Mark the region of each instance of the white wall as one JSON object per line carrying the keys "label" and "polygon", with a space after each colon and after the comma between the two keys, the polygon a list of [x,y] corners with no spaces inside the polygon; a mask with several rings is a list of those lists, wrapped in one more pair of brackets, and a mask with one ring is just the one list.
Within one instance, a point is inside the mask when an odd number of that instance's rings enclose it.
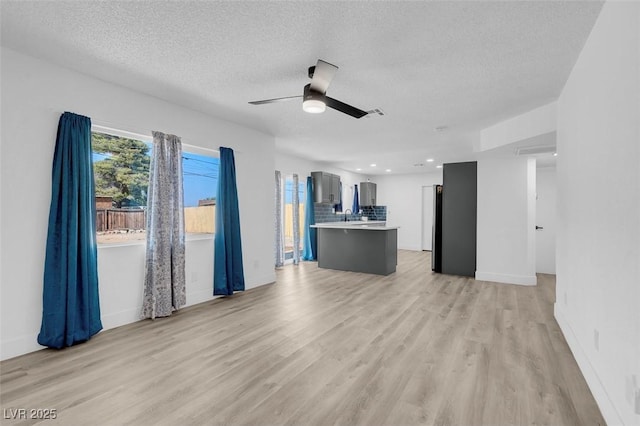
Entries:
{"label": "white wall", "polygon": [[[143,298],[144,271],[146,248],[144,243],[120,245],[103,245],[98,247],[98,263],[101,315],[104,330],[137,321],[139,317]],[[187,283],[187,306],[203,302],[212,299],[213,267],[213,238],[188,240],[186,244],[186,259],[185,271]]]}
{"label": "white wall", "polygon": [[526,113],[498,123],[481,131],[479,145],[477,151],[484,151],[526,140],[533,140],[544,135],[553,134],[556,129],[556,119],[557,103],[554,102],[535,109]]}
{"label": "white wall", "polygon": [[552,274],[556,274],[556,168],[538,168],[536,174],[536,224],[544,228],[536,232],[536,272],[541,273]]}
{"label": "white wall", "polygon": [[555,316],[608,424],[640,425],[640,415],[634,413],[634,404],[640,383],[640,74],[640,3],[636,2],[606,2],[558,100],[557,183],[558,235],[557,240],[557,278]]}
{"label": "white wall", "polygon": [[[58,119],[65,110],[84,115],[111,127],[144,134],[156,129],[182,136],[183,143],[213,149],[223,146],[231,147],[235,151],[245,274],[247,289],[275,281],[273,262],[273,216],[268,213],[273,210],[274,139],[267,135],[78,73],[2,48],[1,68],[2,111],[0,184],[2,212],[0,229],[2,233],[1,250],[1,358],[5,359],[41,348],[36,342],[41,322],[43,269],[50,195],[50,175]],[[137,320],[141,304],[142,281],[144,264],[144,245],[99,248],[98,255],[102,317],[106,328]],[[202,241],[190,241],[187,245],[187,304],[193,304],[212,298],[213,245],[211,239]]]}
{"label": "white wall", "polygon": [[434,185],[426,186],[422,186],[422,214],[421,221],[422,227],[421,250],[433,251],[433,235],[434,231],[433,227],[434,217]]}
{"label": "white wall", "polygon": [[372,176],[371,181],[377,183],[377,192],[378,204],[387,206],[387,223],[399,226],[398,235],[398,249],[422,250],[422,232],[423,228],[422,209],[422,186],[432,186],[436,184],[442,184],[442,171],[434,173],[395,175]]}
{"label": "white wall", "polygon": [[301,182],[306,182],[306,177],[309,176],[312,171],[317,171],[318,166],[316,162],[301,158],[284,154],[280,152],[276,152],[274,161],[275,165],[275,169],[287,174],[292,173],[298,173]]}
{"label": "white wall", "polygon": [[530,158],[512,158],[508,159],[486,159],[478,161],[477,178],[477,254],[476,279],[506,283],[529,285],[536,285],[535,264],[535,160]]}

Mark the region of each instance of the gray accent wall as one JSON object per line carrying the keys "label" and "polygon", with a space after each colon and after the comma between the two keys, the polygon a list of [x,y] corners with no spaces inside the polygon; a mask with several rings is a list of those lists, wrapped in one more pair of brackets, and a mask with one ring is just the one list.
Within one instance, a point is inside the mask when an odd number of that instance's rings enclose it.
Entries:
{"label": "gray accent wall", "polygon": [[443,165],[442,233],[442,273],[474,277],[476,269],[476,234],[477,212],[477,162],[465,162],[463,163],[451,163]]}

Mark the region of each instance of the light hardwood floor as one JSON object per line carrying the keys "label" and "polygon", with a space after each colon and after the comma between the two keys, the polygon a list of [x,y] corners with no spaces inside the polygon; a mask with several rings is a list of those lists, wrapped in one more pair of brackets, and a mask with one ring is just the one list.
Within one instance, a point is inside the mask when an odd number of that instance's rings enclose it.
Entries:
{"label": "light hardwood floor", "polygon": [[[190,424],[321,425],[605,425],[603,418],[553,317],[554,276],[540,275],[538,287],[496,284],[431,273],[429,252],[400,251],[397,273],[385,277],[318,269],[314,262],[278,269],[276,283],[181,310],[166,319],[148,320],[100,333],[87,343],[62,350],[44,350],[2,362],[0,380],[3,417],[10,417],[11,409],[57,409],[57,420],[43,420],[42,424],[87,425],[186,425]],[[4,418],[3,424],[34,424],[36,420],[14,421]]]}

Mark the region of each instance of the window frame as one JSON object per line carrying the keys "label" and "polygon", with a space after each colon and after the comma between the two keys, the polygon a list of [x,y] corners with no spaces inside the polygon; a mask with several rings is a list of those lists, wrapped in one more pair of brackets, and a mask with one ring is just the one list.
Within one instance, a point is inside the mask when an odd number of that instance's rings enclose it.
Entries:
{"label": "window frame", "polygon": [[[152,131],[147,135],[141,133],[113,128],[104,125],[92,123],[91,129],[91,133],[102,133],[124,138],[138,140],[146,143],[153,140]],[[219,158],[220,154],[219,150],[208,148],[198,146],[182,142],[183,153],[185,152],[193,154]],[[146,245],[146,238],[141,240],[124,241],[111,243],[97,242],[96,243],[98,249],[132,246]],[[215,235],[215,231],[212,233],[189,233],[185,232],[185,241],[213,240]]]}

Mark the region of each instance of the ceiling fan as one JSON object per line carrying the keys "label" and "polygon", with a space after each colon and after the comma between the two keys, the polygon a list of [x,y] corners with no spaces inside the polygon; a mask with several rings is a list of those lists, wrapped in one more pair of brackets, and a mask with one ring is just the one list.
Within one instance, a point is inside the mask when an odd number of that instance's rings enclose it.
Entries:
{"label": "ceiling fan", "polygon": [[312,79],[310,83],[304,86],[303,95],[285,97],[263,100],[249,102],[249,104],[258,105],[303,98],[303,111],[311,113],[320,113],[324,112],[327,106],[358,119],[369,113],[330,97],[326,96],[326,91],[338,67],[325,61],[319,59],[316,65],[308,68],[308,76]]}

